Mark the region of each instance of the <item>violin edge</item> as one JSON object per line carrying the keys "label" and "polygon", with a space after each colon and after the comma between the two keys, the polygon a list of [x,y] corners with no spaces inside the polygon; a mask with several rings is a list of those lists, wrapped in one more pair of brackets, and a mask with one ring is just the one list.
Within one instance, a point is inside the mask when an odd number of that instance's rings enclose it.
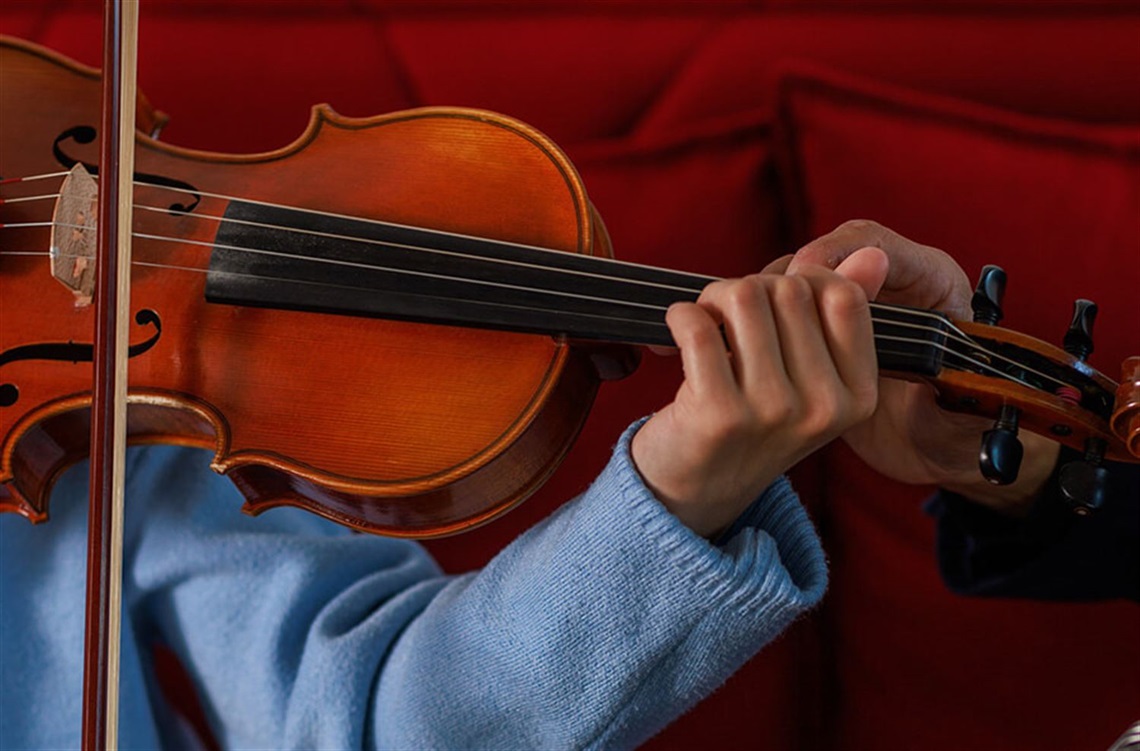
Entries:
{"label": "violin edge", "polygon": [[[42,59],[47,62],[66,69],[75,74],[96,82],[101,81],[101,70],[34,42],[10,35],[0,34],[0,55],[6,47]],[[154,107],[146,96],[140,90],[137,97],[135,130],[140,135],[154,140],[170,120],[170,115]],[[7,67],[0,64],[0,71]]]}
{"label": "violin edge", "polygon": [[[494,520],[532,495],[558,467],[580,432],[588,414],[582,401],[592,403],[599,387],[594,365],[587,352],[563,347],[567,361],[553,385],[555,395],[544,403],[562,406],[538,410],[518,426],[517,434],[505,437],[504,446],[449,473],[428,479],[387,483],[371,483],[333,477],[267,452],[229,452],[229,430],[224,418],[209,406],[184,397],[160,392],[131,392],[128,445],[175,445],[213,451],[212,469],[230,478],[246,501],[242,510],[254,516],[281,505],[302,508],[358,531],[395,537],[430,538],[455,535]],[[87,455],[90,415],[90,394],[79,394],[57,400],[24,417],[0,448],[0,513],[14,512],[36,525],[50,520],[50,493],[60,476]],[[488,506],[487,497],[499,499]]]}

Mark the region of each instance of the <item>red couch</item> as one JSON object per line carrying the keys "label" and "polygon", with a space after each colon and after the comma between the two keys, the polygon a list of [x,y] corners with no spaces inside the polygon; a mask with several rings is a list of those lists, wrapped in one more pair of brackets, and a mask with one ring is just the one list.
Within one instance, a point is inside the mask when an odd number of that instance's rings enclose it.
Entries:
{"label": "red couch", "polygon": [[[141,88],[171,119],[162,139],[181,145],[225,152],[267,151],[290,143],[306,126],[309,105],[326,101],[344,115],[365,116],[429,103],[476,106],[508,113],[550,134],[572,157],[609,228],[619,258],[721,275],[747,273],[848,218],[870,217],[954,254],[971,275],[991,261],[1010,271],[1006,325],[1058,342],[1076,297],[1093,297],[1101,306],[1093,363],[1115,378],[1121,359],[1140,350],[1133,290],[1140,288],[1140,6],[1129,1],[1055,2],[756,0],[570,2],[566,0],[142,0]],[[1071,605],[966,599],[948,594],[935,571],[932,524],[920,508],[930,489],[897,486],[868,470],[839,445],[795,473],[829,550],[834,581],[822,608],[761,654],[715,695],[650,743],[647,748],[1008,749],[1105,749],[1140,712],[1140,608],[1130,603]],[[428,544],[449,570],[475,567],[527,526],[582,488],[601,466],[622,425],[668,400],[679,381],[675,361],[648,356],[634,377],[605,386],[580,441],[551,482],[523,507],[474,533]],[[95,66],[100,59],[99,4],[89,0],[10,0],[0,6],[0,32],[29,39]]]}

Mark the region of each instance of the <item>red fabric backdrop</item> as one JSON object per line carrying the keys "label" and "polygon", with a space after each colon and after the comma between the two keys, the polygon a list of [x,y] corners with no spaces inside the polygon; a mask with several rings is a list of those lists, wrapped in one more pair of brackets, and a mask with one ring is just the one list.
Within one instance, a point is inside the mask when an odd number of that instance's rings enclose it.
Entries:
{"label": "red fabric backdrop", "polygon": [[[1140,107],[1140,9],[1132,2],[772,1],[649,2],[317,0],[143,1],[140,84],[153,103],[173,116],[163,139],[180,145],[227,152],[267,151],[289,144],[306,126],[309,105],[326,101],[344,115],[363,116],[432,103],[495,109],[536,125],[561,143],[578,166],[622,258],[722,275],[747,272],[847,218],[874,218],[955,255],[971,273],[990,261],[1011,271],[1008,324],[1056,341],[1064,331],[1072,297],[1090,296],[1102,304],[1094,363],[1112,373],[1122,355],[1140,352],[1130,295],[1140,280],[1140,214],[1136,136]],[[825,537],[835,581],[823,607],[759,656],[709,700],[649,744],[648,748],[1103,749],[1140,713],[1140,609],[1131,604],[1065,605],[968,600],[947,595],[934,570],[931,523],[918,508],[927,490],[893,486],[840,448],[796,471],[799,484]],[[582,488],[600,468],[622,426],[668,400],[678,382],[676,363],[648,355],[637,375],[604,387],[581,440],[551,482],[522,508],[470,535],[429,544],[452,571],[477,566],[515,535]],[[0,7],[0,31],[49,46],[90,65],[99,61],[99,5],[88,0],[10,0]]]}

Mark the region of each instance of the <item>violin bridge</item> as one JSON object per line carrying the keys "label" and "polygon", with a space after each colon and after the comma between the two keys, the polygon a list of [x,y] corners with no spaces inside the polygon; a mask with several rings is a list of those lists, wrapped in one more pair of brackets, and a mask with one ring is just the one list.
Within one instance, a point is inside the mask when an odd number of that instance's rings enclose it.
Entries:
{"label": "violin bridge", "polygon": [[78,306],[86,306],[91,303],[94,289],[95,273],[95,258],[97,242],[97,183],[81,164],[76,164],[63,181],[53,214],[50,247],[52,276],[73,292]]}

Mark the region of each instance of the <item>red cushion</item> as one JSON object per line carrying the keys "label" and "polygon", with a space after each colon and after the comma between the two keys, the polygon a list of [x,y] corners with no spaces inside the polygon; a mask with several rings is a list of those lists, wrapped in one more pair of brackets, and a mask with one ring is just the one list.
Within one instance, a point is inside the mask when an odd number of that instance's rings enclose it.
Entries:
{"label": "red cushion", "polygon": [[[431,103],[491,108],[525,120],[565,144],[616,136],[668,133],[675,126],[772,106],[774,69],[782,60],[807,59],[905,84],[1024,111],[1110,122],[1140,122],[1140,44],[1140,7],[1130,0],[1026,2],[1022,0],[896,0],[862,4],[807,0],[760,3],[744,0],[572,3],[561,0],[505,0],[493,2],[378,0],[150,0],[141,4],[140,81],[153,102],[174,114],[168,137],[175,143],[212,150],[247,151],[279,147],[299,135],[310,105],[326,100],[344,114],[362,116]],[[88,0],[0,3],[0,31],[37,41],[93,65],[100,63],[100,8]]]}
{"label": "red cushion", "polygon": [[1140,7],[1134,3],[942,2],[899,0],[895,2],[853,3],[782,2],[764,4],[764,13],[741,14],[710,28],[693,46],[674,75],[669,88],[663,90],[639,123],[641,129],[653,130],[694,118],[728,114],[745,107],[772,108],[778,67],[790,60],[808,61],[896,83],[1025,112],[1100,122],[1140,122]]}
{"label": "red cushion", "polygon": [[[820,71],[791,73],[780,88],[781,120],[792,196],[804,238],[824,233],[848,218],[870,218],[951,253],[974,276],[984,263],[1002,264],[1010,274],[1004,324],[1057,343],[1068,325],[1073,297],[1089,297],[1101,304],[1093,362],[1117,378],[1122,357],[1140,352],[1134,291],[1140,288],[1140,129],[1099,127],[1032,118]],[[1070,605],[966,599],[949,594],[936,576],[931,522],[919,510],[927,489],[902,487],[875,475],[844,448],[831,452],[826,494],[833,586],[827,601],[838,677],[836,743],[840,748],[1095,748],[1109,745],[1136,716],[1140,695],[1140,609],[1129,603]]]}
{"label": "red cushion", "polygon": [[[807,57],[917,86],[1033,111],[1107,121],[1140,121],[1140,48],[1131,43],[1140,27],[1140,9],[1130,0],[978,3],[974,0],[885,0],[863,6],[824,0],[733,0],[588,3],[524,0],[467,3],[463,0],[148,0],[142,4],[141,84],[152,101],[173,116],[164,140],[212,151],[260,151],[284,145],[300,134],[312,103],[327,101],[346,115],[364,116],[421,104],[463,104],[497,109],[532,123],[567,147],[608,225],[619,257],[721,274],[751,271],[777,251],[776,218],[766,131],[773,104],[773,66],[783,59]],[[824,711],[806,685],[818,666],[809,643],[814,617],[764,652],[723,690],[654,742],[656,748],[735,747],[754,742],[768,749],[815,747]],[[640,372],[626,383],[605,385],[581,441],[546,490],[506,518],[468,536],[433,543],[433,548],[453,570],[475,565],[594,477],[625,419],[667,402],[677,381],[676,363],[648,356]],[[25,37],[97,65],[99,8],[89,0],[59,0],[50,3],[0,2],[0,31]]]}

